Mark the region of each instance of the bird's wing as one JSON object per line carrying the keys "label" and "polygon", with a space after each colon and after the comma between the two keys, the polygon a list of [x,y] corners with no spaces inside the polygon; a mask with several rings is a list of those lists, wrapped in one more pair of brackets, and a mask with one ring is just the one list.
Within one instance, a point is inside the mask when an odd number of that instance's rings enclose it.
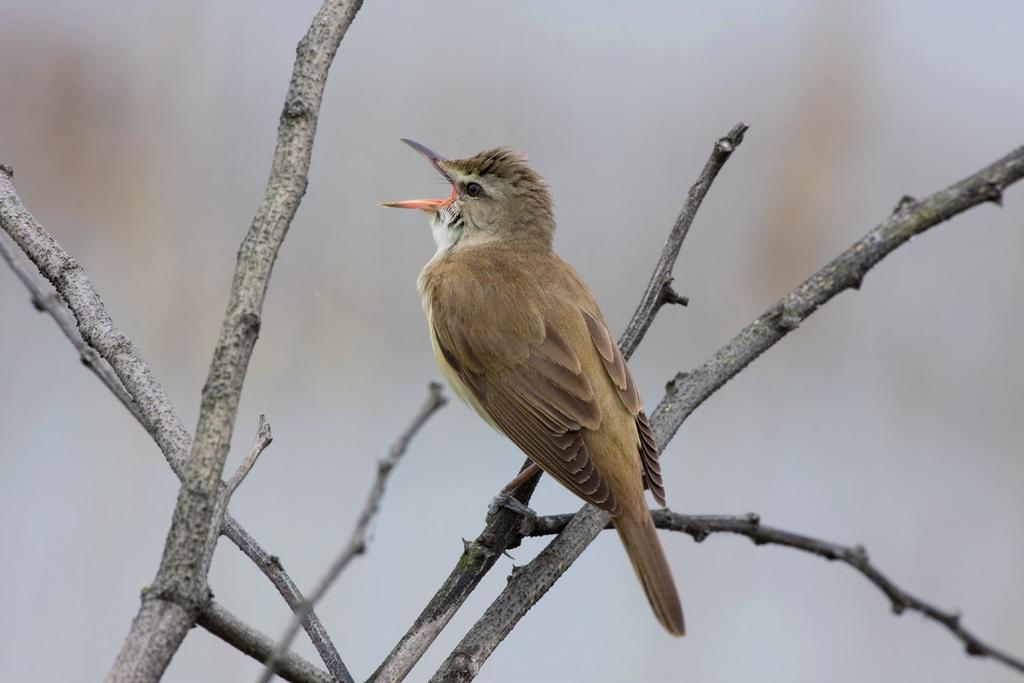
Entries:
{"label": "bird's wing", "polygon": [[434,311],[432,325],[439,349],[444,359],[471,391],[490,420],[544,470],[584,500],[615,515],[621,512],[619,503],[593,462],[582,435],[582,429],[596,430],[600,426],[601,416],[592,386],[571,346],[551,322],[539,320],[506,329],[502,334],[495,334],[493,326],[455,325],[458,317]]}
{"label": "bird's wing", "polygon": [[627,366],[623,355],[603,322],[585,311],[581,311],[588,330],[609,377],[616,388],[623,404],[635,418],[639,441],[639,450],[644,482],[660,505],[665,506],[666,500],[658,454],[652,429],[645,414],[636,384]]}

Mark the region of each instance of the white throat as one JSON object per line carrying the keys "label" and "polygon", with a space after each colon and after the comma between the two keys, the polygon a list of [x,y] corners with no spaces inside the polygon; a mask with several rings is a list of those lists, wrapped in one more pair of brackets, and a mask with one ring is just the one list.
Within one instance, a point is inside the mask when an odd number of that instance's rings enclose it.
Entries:
{"label": "white throat", "polygon": [[434,240],[438,248],[434,258],[437,258],[449,250],[459,241],[463,228],[462,222],[457,213],[449,208],[446,208],[433,214],[431,218],[431,229]]}

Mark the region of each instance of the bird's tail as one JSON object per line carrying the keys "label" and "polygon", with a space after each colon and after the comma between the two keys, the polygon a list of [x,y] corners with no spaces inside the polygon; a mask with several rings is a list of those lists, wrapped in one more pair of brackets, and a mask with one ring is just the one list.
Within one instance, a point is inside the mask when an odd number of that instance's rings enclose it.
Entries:
{"label": "bird's tail", "polygon": [[656,616],[663,626],[674,636],[685,636],[684,617],[672,573],[661,545],[650,513],[645,507],[634,512],[628,509],[614,519],[614,524]]}

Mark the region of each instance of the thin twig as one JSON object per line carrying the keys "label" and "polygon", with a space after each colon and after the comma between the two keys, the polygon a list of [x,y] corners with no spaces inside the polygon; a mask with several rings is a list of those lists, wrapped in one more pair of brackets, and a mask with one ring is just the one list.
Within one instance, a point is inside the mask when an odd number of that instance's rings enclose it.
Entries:
{"label": "thin twig", "polygon": [[[370,678],[371,683],[390,683],[404,679],[505,550],[518,546],[523,517],[509,507],[501,507],[488,517],[486,526],[474,541],[464,543],[464,550],[455,567],[410,628]],[[736,147],[742,142],[747,126],[738,122],[726,136],[716,141],[709,158],[689,193],[666,242],[646,291],[618,343],[627,360],[643,338],[661,307],[675,292],[669,295],[672,270],[690,226],[711,184]],[[527,504],[540,476],[519,487],[513,497],[523,505]]]}
{"label": "thin twig", "polygon": [[255,464],[262,452],[269,446],[273,439],[270,425],[265,415],[260,414],[257,436],[251,449],[227,483],[220,495],[228,501]]}
{"label": "thin twig", "polygon": [[261,454],[270,444],[273,439],[270,425],[265,416],[261,413],[256,436],[253,445],[227,483],[221,485],[214,505],[213,522],[210,526],[207,544],[212,547],[216,545],[217,538],[221,535],[228,507],[234,493],[251,470]]}
{"label": "thin twig", "polygon": [[[275,644],[269,637],[255,629],[251,628],[216,602],[211,600],[204,606],[197,619],[197,623],[212,634],[247,655],[260,662],[266,661]],[[323,671],[310,662],[292,652],[288,652],[283,658],[278,668],[278,675],[285,679],[294,683],[334,683],[334,679],[327,672]]]}
{"label": "thin twig", "polygon": [[[858,288],[865,274],[887,254],[925,230],[979,204],[1001,201],[1003,189],[1024,176],[1024,146],[976,173],[922,201],[902,201],[890,217],[744,329],[740,334],[691,374],[676,379],[652,415],[652,424],[660,454],[688,415],[712,393],[831,298],[850,287]],[[527,565],[518,569],[500,594],[436,672],[431,681],[470,681],[475,677],[483,663],[519,620],[546,592],[608,523],[609,515],[589,505],[580,510],[562,532]]]}
{"label": "thin twig", "polygon": [[[898,586],[888,578],[870,561],[864,546],[846,546],[761,524],[760,516],[753,513],[736,516],[708,515],[686,515],[666,510],[654,510],[652,515],[658,528],[686,533],[699,543],[714,533],[730,533],[745,536],[758,545],[778,545],[801,550],[831,560],[837,560],[853,568],[884,593],[889,600],[894,614],[899,615],[908,610],[915,611],[943,626],[962,642],[968,655],[981,657],[991,657],[1024,674],[1024,661],[986,643],[961,625],[960,612],[944,610],[915,596]],[[573,513],[538,517],[533,522],[527,536],[540,536],[561,533],[573,518]],[[613,528],[610,523],[605,529]]]}
{"label": "thin twig", "polygon": [[[87,349],[99,359],[94,369],[106,364],[114,374],[112,383],[100,377],[129,411],[137,407],[129,395],[127,403],[115,387],[123,387],[122,378],[131,383],[137,370],[148,365],[141,356],[132,356],[130,347],[110,342],[100,347],[89,346],[70,315],[101,331],[101,336],[116,339],[121,333],[110,320],[84,272],[76,275],[75,288],[63,287],[57,290],[69,305],[62,314],[63,305],[47,293],[54,289],[40,274],[23,265],[14,253],[8,261],[35,299],[49,303],[46,308],[76,349]],[[144,397],[143,404],[148,409],[139,421],[158,445],[175,475],[182,479],[184,462],[192,442],[158,382],[150,376],[151,384],[134,378]],[[35,220],[20,201],[10,180],[11,174],[8,169],[0,175],[0,209],[4,211],[2,227],[7,231],[13,230],[19,234],[38,234],[41,239],[31,242],[44,248],[33,257],[43,264],[74,264],[73,260]],[[257,541],[227,512],[221,531],[255,563],[277,589],[292,610],[305,599],[276,558],[264,550]],[[340,656],[315,612],[309,612],[303,626],[327,667],[340,682],[346,670]],[[52,273],[75,269],[55,269],[51,266],[47,276],[53,281]],[[97,301],[103,314],[98,319],[94,314]],[[6,234],[0,242],[0,249],[5,246]],[[163,419],[153,419],[153,415],[161,415]]]}
{"label": "thin twig", "polygon": [[260,683],[265,683],[273,677],[278,663],[278,658],[287,651],[306,613],[319,601],[356,555],[362,554],[366,550],[370,525],[379,510],[388,478],[406,451],[411,440],[433,414],[447,402],[439,383],[431,382],[428,388],[428,397],[407,428],[390,448],[387,456],[378,462],[377,473],[362,511],[359,516],[350,540],[305,602],[296,609],[291,621],[266,662],[266,666],[259,679]]}
{"label": "thin twig", "polygon": [[741,142],[749,127],[741,122],[735,125],[730,132],[716,142],[712,152],[697,180],[693,185],[669,235],[643,296],[640,304],[619,340],[619,346],[624,356],[628,359],[636,349],[652,323],[659,309],[666,303],[686,304],[686,299],[678,295],[671,287],[672,273],[684,240],[706,194],[721,169]]}
{"label": "thin twig", "polygon": [[[305,597],[293,580],[285,570],[280,558],[267,552],[230,514],[226,512],[221,532],[234,543],[260,570],[272,583],[291,610],[295,610],[305,603]],[[302,626],[327,668],[338,683],[351,682],[351,676],[347,679],[342,676],[347,673],[347,668],[330,637],[315,611],[310,611],[303,620]]]}

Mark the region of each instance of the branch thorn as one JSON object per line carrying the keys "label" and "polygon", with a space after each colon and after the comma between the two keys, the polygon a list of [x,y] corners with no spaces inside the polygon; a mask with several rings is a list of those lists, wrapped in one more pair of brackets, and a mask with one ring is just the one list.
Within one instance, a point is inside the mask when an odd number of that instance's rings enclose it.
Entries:
{"label": "branch thorn", "polygon": [[659,298],[661,304],[674,304],[683,306],[687,306],[689,302],[688,298],[677,293],[671,285],[673,278],[670,278],[664,282],[661,289]]}

